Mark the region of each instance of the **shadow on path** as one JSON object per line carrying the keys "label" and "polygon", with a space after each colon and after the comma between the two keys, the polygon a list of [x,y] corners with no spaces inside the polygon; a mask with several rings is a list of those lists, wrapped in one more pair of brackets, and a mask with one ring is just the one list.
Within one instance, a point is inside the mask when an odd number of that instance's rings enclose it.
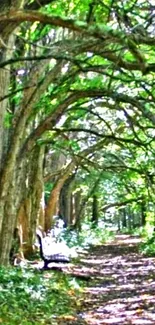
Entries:
{"label": "shadow on path", "polygon": [[130,324],[137,325],[155,325],[155,258],[144,258],[138,251],[138,246],[141,240],[137,236],[120,235],[115,237],[115,240],[109,244],[95,247],[92,247],[89,253],[81,258],[81,265],[73,270],[77,274],[85,275],[90,280],[86,282],[83,295],[78,314],[78,322],[75,324],[98,325],[109,325],[126,325]]}

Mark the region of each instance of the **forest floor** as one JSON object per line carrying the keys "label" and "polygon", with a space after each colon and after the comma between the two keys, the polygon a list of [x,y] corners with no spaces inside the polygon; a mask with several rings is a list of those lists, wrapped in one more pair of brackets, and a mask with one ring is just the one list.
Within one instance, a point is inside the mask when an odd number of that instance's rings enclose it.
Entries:
{"label": "forest floor", "polygon": [[109,243],[91,248],[87,253],[82,255],[78,266],[73,266],[68,272],[76,275],[84,279],[85,282],[82,294],[79,299],[77,296],[77,304],[76,317],[73,319],[60,320],[59,325],[120,325],[155,325],[155,258],[147,257],[142,256],[139,252],[138,247],[141,240],[139,237],[127,235],[116,235],[113,241]]}

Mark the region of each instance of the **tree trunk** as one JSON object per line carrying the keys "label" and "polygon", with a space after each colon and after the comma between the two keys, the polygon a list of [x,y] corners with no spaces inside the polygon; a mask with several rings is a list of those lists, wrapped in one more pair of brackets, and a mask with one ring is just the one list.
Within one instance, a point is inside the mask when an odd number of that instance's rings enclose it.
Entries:
{"label": "tree trunk", "polygon": [[80,189],[77,190],[77,188],[75,194],[74,192],[73,200],[74,204],[73,202],[73,209],[72,224],[75,225],[79,225],[79,229],[80,227],[80,220],[78,220],[78,217],[82,218],[81,217],[81,215],[79,215],[79,209],[81,205],[82,197],[82,190]]}
{"label": "tree trunk", "polygon": [[60,195],[59,203],[60,207],[60,213],[64,221],[66,226],[70,226],[72,225],[73,215],[73,204],[72,200],[73,198],[72,194],[74,183],[75,178],[75,174],[73,174],[67,179],[62,188]]}
{"label": "tree trunk", "polygon": [[97,188],[99,184],[101,176],[100,178],[100,176],[96,179],[95,184],[94,182],[92,189],[91,187],[86,197],[81,198],[81,201],[78,208],[78,214],[77,212],[76,217],[75,228],[76,228],[80,230],[81,227],[80,222],[81,224],[81,219],[84,213],[84,209],[85,209],[90,197],[92,197]]}
{"label": "tree trunk", "polygon": [[132,228],[132,214],[130,206],[127,207],[128,221],[128,230],[130,231]]}
{"label": "tree trunk", "polygon": [[59,207],[59,202],[60,192],[65,182],[68,178],[71,172],[75,166],[74,162],[71,162],[66,168],[63,172],[63,175],[60,175],[55,184],[54,187],[51,192],[47,205],[45,209],[45,229],[46,233],[51,228],[53,220],[53,216],[57,213],[58,213]]}
{"label": "tree trunk", "polygon": [[30,169],[28,174],[27,183],[27,197],[21,207],[18,217],[18,223],[21,227],[22,225],[23,241],[22,247],[24,254],[24,256],[27,257],[33,253],[33,249],[34,237],[37,224],[39,224],[39,220],[41,208],[43,189],[44,189],[43,178],[43,169],[44,151],[44,147],[40,147],[36,146],[31,157],[29,161],[29,167]]}
{"label": "tree trunk", "polygon": [[98,199],[96,194],[93,195],[92,210],[92,218],[91,220],[94,224],[95,225],[99,224],[98,223]]}
{"label": "tree trunk", "polygon": [[[47,86],[51,81],[53,74],[39,87],[38,86],[36,92],[33,86],[24,90],[22,100],[19,108],[12,121],[11,129],[8,140],[8,147],[5,151],[5,156],[3,151],[4,143],[1,143],[0,149],[1,147],[0,157],[2,164],[1,163],[0,185],[1,183],[0,190],[0,264],[5,265],[9,264],[9,255],[12,243],[12,239],[17,220],[17,216],[19,208],[24,197],[23,189],[25,188],[26,173],[25,168],[28,158],[28,154],[22,151],[22,157],[21,154],[21,149],[25,141],[24,135],[29,133],[30,128],[26,125],[35,103],[40,99],[40,91],[46,89]],[[8,75],[6,76],[1,68],[0,75],[1,73],[0,80],[2,89],[0,95],[3,96],[8,93],[10,77],[9,71],[7,66]],[[9,36],[15,28],[16,24],[4,24],[5,40],[8,49],[13,48],[13,44]],[[0,139],[4,139],[3,135],[4,125],[3,126],[5,112],[6,112],[7,103],[4,99],[3,101],[1,117],[2,119],[0,127]],[[29,76],[29,84],[37,84],[39,69],[36,73],[35,66],[34,70],[32,69]],[[46,67],[46,63],[45,65],[40,65],[40,69],[45,71]],[[5,50],[2,53],[4,52],[3,59],[6,59]]]}
{"label": "tree trunk", "polygon": [[3,215],[6,217],[3,217],[2,222],[2,227],[0,237],[0,264],[4,265],[8,265],[9,263],[9,256],[12,244],[12,241],[14,230],[16,226],[16,222],[17,212],[19,208],[20,200],[20,194],[19,192],[21,188],[16,187],[16,177],[15,172],[13,176],[12,174],[12,178],[11,183],[9,179],[8,180],[10,186],[3,200],[3,196],[1,196],[0,205],[1,203],[1,212],[3,207]]}
{"label": "tree trunk", "polygon": [[141,225],[144,226],[146,225],[146,210],[147,212],[146,206],[146,202],[144,196],[141,203]]}
{"label": "tree trunk", "polygon": [[122,209],[122,227],[125,228],[127,227],[126,212],[126,210],[124,209]]}

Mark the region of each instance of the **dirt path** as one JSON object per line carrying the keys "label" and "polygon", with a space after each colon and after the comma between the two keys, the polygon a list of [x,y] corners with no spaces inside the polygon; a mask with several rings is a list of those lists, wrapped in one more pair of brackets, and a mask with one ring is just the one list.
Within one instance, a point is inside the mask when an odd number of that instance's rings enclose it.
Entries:
{"label": "dirt path", "polygon": [[90,254],[81,258],[81,265],[74,268],[74,271],[89,279],[86,283],[84,290],[83,297],[80,302],[80,305],[76,322],[68,322],[67,324],[104,325],[126,325],[130,324],[137,325],[155,325],[155,258],[145,258],[138,253],[138,246],[140,239],[133,236],[121,235],[115,237],[115,239],[112,243],[92,248]]}

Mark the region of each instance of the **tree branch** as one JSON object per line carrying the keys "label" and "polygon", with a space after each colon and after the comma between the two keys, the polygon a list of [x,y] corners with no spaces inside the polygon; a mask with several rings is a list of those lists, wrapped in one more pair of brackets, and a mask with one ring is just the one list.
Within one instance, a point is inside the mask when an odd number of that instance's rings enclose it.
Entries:
{"label": "tree branch", "polygon": [[[100,98],[104,96],[107,96],[112,98],[118,102],[121,101],[125,103],[129,103],[142,109],[143,105],[136,100],[136,98],[133,98],[127,95],[122,94],[111,91],[107,91],[106,89],[99,90],[95,90],[93,89],[91,90],[80,90],[72,92],[67,98],[54,109],[54,113],[50,113],[31,134],[26,140],[22,150],[21,149],[21,154],[22,156],[22,152],[31,150],[36,141],[44,132],[48,130],[52,130],[58,122],[63,114],[69,106],[81,98]],[[132,143],[133,140],[136,145],[143,145],[144,147],[144,144],[133,139],[129,139],[125,140],[121,139],[121,141],[128,143],[128,142]],[[116,140],[119,141],[119,138]],[[111,137],[110,135],[109,138]],[[105,137],[104,140],[105,142]]]}
{"label": "tree branch", "polygon": [[110,208],[113,207],[117,207],[124,206],[131,203],[136,202],[138,202],[142,200],[142,197],[138,197],[138,198],[129,199],[122,202],[118,202],[112,203],[106,205],[102,208],[102,212],[104,212]]}

